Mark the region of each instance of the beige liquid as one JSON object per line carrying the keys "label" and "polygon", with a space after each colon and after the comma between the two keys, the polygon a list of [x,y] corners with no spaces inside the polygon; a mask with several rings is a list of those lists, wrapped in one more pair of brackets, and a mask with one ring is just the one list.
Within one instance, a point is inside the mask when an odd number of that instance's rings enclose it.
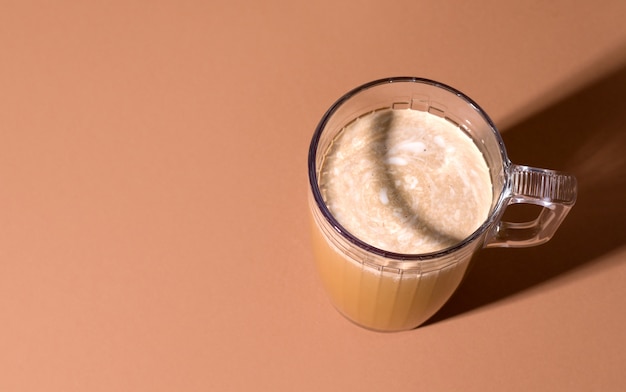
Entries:
{"label": "beige liquid", "polygon": [[[471,139],[456,126],[437,116],[415,110],[383,110],[362,117],[345,128],[334,140],[324,160],[320,174],[320,190],[329,209],[341,225],[361,240],[381,249],[397,253],[414,254],[433,252],[453,246],[473,233],[486,219],[491,205],[492,193],[488,167],[482,155]],[[313,235],[314,249],[320,275],[337,308],[350,319],[367,328],[386,331],[409,329],[421,324],[441,307],[459,285],[465,273],[474,245],[447,258],[442,268],[424,272],[382,268],[347,255],[314,224]]]}

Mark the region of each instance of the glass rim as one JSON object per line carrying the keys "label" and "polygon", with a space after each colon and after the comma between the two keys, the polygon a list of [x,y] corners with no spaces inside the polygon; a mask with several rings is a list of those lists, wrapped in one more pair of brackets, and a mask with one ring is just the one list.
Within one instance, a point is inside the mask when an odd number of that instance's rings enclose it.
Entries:
{"label": "glass rim", "polygon": [[470,97],[458,90],[445,84],[429,79],[418,77],[389,77],[368,82],[349,91],[339,98],[325,113],[318,124],[313,135],[309,148],[308,159],[308,171],[310,188],[317,207],[334,231],[352,244],[365,251],[387,259],[401,262],[434,260],[456,252],[478,239],[493,223],[504,205],[505,194],[509,181],[507,177],[499,193],[499,197],[486,220],[469,236],[454,245],[437,251],[424,253],[401,253],[389,251],[371,245],[355,236],[341,225],[329,210],[323,198],[319,188],[316,163],[317,150],[321,136],[329,120],[340,107],[351,98],[365,90],[385,84],[396,83],[418,83],[425,84],[448,91],[469,104],[485,121],[490,128],[498,144],[503,164],[502,172],[508,177],[508,167],[512,164],[508,158],[501,135],[494,123],[484,110]]}

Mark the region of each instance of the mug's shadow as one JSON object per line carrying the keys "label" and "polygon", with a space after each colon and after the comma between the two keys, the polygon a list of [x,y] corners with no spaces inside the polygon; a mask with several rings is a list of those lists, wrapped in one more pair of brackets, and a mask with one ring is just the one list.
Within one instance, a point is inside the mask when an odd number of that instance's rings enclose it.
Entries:
{"label": "mug's shadow", "polygon": [[479,308],[520,293],[594,261],[606,254],[626,244],[626,65],[618,70],[512,127],[503,131],[503,137],[510,159],[515,163],[571,172],[576,175],[579,185],[578,201],[553,238],[545,245],[520,249],[484,249],[475,256],[472,267],[461,286],[444,307],[425,324],[432,324]]}

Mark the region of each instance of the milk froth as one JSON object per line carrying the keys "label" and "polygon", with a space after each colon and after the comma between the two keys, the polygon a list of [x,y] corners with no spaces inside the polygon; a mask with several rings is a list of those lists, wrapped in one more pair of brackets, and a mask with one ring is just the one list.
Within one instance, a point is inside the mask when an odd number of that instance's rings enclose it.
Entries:
{"label": "milk froth", "polygon": [[320,174],[320,189],[328,208],[342,226],[362,241],[381,249],[398,253],[412,254],[434,252],[454,245],[472,234],[487,219],[492,199],[492,187],[488,167],[480,151],[471,138],[456,125],[442,118],[429,113],[410,109],[400,110],[385,109],[362,116],[345,127],[334,140],[325,157]]}

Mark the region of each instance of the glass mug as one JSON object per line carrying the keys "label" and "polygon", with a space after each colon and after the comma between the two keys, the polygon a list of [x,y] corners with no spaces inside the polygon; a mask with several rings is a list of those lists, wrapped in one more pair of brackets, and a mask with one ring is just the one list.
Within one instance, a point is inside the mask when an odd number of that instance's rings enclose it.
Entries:
{"label": "glass mug", "polygon": [[[412,77],[395,77],[370,82],[347,93],[331,106],[319,123],[310,144],[308,160],[308,170],[310,186],[309,203],[311,212],[313,253],[322,282],[334,305],[346,318],[363,327],[379,331],[398,331],[416,328],[437,312],[453,294],[463,279],[473,254],[482,247],[524,247],[542,244],[551,238],[575,202],[577,193],[576,178],[565,173],[513,164],[508,158],[500,134],[487,114],[470,98],[453,88],[431,80]],[[320,171],[325,155],[336,136],[348,125],[358,118],[382,109],[410,109],[424,111],[447,120],[469,135],[482,154],[487,164],[491,181],[492,200],[487,219],[471,235],[452,246],[435,252],[419,254],[401,254],[380,249],[359,239],[342,226],[326,205],[319,184]],[[502,218],[507,206],[517,203],[533,204],[542,207],[537,219],[527,222],[506,222]]]}

